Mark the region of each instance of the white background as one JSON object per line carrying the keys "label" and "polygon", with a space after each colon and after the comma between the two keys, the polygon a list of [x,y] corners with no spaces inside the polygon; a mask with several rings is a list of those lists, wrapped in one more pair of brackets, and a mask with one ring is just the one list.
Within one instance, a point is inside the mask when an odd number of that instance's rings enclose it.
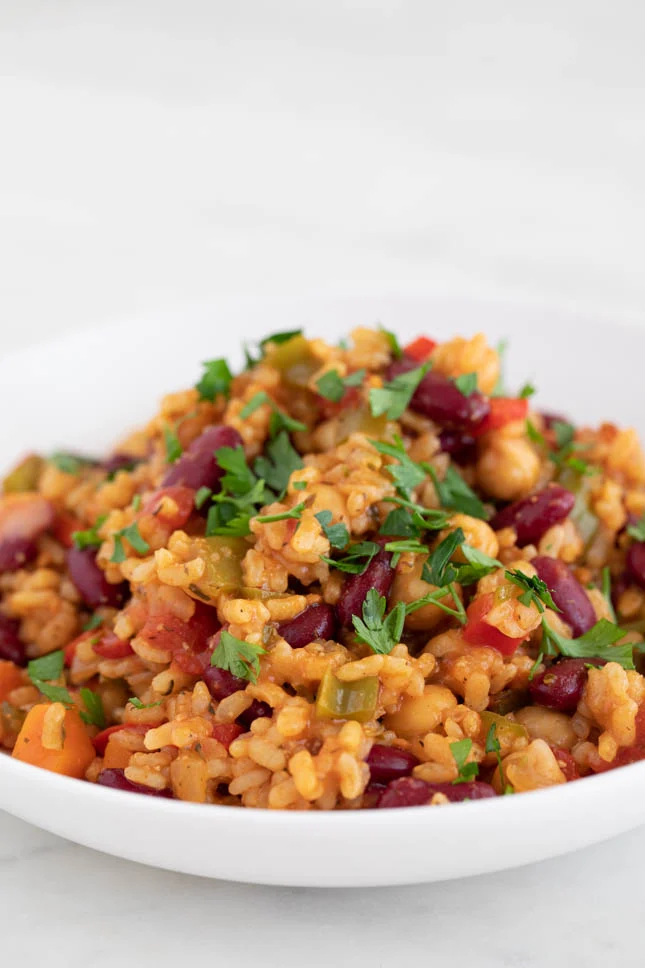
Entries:
{"label": "white background", "polygon": [[[643,258],[645,128],[643,33],[645,15],[641,2],[483,0],[406,3],[186,0],[0,0],[0,352],[106,318],[240,296],[387,284],[524,298],[548,306],[574,306],[632,318],[645,317]],[[102,968],[121,958],[138,965],[173,965],[191,958],[253,966],[386,966],[422,962],[471,967],[642,965],[643,831],[582,853],[523,870],[444,885],[350,892],[269,889],[207,882],[139,867],[76,848],[5,816],[0,819],[0,935],[6,963],[26,966],[46,957],[54,968],[76,958]]]}

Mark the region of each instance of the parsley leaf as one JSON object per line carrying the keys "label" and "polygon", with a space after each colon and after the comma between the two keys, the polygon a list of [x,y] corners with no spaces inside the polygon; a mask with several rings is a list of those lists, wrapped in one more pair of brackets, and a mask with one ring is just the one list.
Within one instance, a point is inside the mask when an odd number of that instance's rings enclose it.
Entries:
{"label": "parsley leaf", "polygon": [[428,465],[428,469],[442,506],[455,510],[480,519],[487,520],[487,515],[484,506],[480,500],[453,466],[448,467],[444,480],[440,481],[434,468]]}
{"label": "parsley leaf", "polygon": [[114,551],[109,561],[115,563],[120,563],[126,560],[126,555],[122,539],[126,539],[137,554],[145,554],[150,550],[150,546],[141,536],[139,530],[138,522],[134,521],[128,526],[116,532],[112,535],[114,542]]}
{"label": "parsley leaf", "polygon": [[104,619],[98,612],[94,612],[90,619],[81,627],[84,632],[88,631],[92,631],[100,627],[103,623]]}
{"label": "parsley leaf", "polygon": [[344,558],[335,559],[325,556],[320,556],[322,560],[332,567],[345,573],[356,574],[362,574],[365,570],[375,555],[381,550],[380,545],[375,542],[369,541],[363,541],[350,546],[347,553]]}
{"label": "parsley leaf", "polygon": [[48,681],[57,679],[61,676],[64,665],[64,653],[62,649],[28,662],[27,671],[30,678]]}
{"label": "parsley leaf", "polygon": [[570,423],[563,421],[555,420],[552,424],[552,429],[555,435],[557,445],[560,449],[568,447],[573,443],[575,435],[575,427]]}
{"label": "parsley leaf", "polygon": [[194,502],[196,508],[200,510],[209,499],[213,493],[211,488],[202,485],[195,493]]}
{"label": "parsley leaf", "polygon": [[502,567],[502,563],[498,560],[491,557],[466,543],[461,546],[462,553],[466,559],[466,564],[459,563],[456,565],[457,573],[456,580],[462,585],[469,585],[478,581],[498,568]]}
{"label": "parsley leaf", "polygon": [[[438,588],[419,599],[407,605],[406,606],[406,616],[431,603],[445,613],[455,617],[462,625],[466,624],[467,618],[465,609],[453,583],[450,583],[443,587]],[[443,600],[449,594],[453,598],[454,609],[445,604]]]}
{"label": "parsley leaf", "polygon": [[155,702],[144,704],[140,698],[136,697],[132,697],[127,701],[135,708],[139,710],[152,708],[162,705],[163,700]]}
{"label": "parsley leaf", "polygon": [[175,431],[170,427],[167,424],[163,429],[164,440],[166,452],[166,459],[169,464],[174,463],[181,455],[183,451],[178,437]]}
{"label": "parsley leaf", "polygon": [[268,344],[271,343],[278,345],[280,345],[288,341],[297,336],[301,336],[304,330],[300,329],[279,332],[266,337],[260,341],[259,346],[265,351]]}
{"label": "parsley leaf", "polygon": [[67,452],[55,452],[49,458],[49,462],[53,464],[59,471],[72,475],[78,475],[83,468],[96,465],[95,460]]}
{"label": "parsley leaf", "polygon": [[498,380],[491,394],[492,397],[502,397],[506,396],[504,372],[505,356],[508,349],[508,340],[503,339],[498,342],[496,347],[496,351],[499,357],[500,369]]}
{"label": "parsley leaf", "polygon": [[62,674],[64,663],[64,654],[62,649],[28,662],[27,669],[28,674],[34,686],[48,699],[52,702],[60,702],[68,706],[73,705],[72,697],[65,687],[52,684],[52,680],[58,679]]}
{"label": "parsley leaf", "polygon": [[396,359],[400,359],[403,354],[397,338],[395,334],[381,326],[379,326],[379,331],[383,333],[387,338],[393,358]]}
{"label": "parsley leaf", "polygon": [[142,501],[142,495],[138,493],[133,496],[132,502],[132,506],[135,511],[139,511],[141,507]]}
{"label": "parsley leaf", "polygon": [[457,528],[443,539],[424,564],[422,575],[423,580],[438,587],[443,587],[456,579],[457,570],[451,562],[451,558],[456,550],[465,540],[465,534],[461,528]]}
{"label": "parsley leaf", "polygon": [[403,553],[426,554],[429,548],[416,537],[414,538],[404,538],[400,540],[386,543],[385,550],[394,554],[399,555]]}
{"label": "parsley leaf", "polygon": [[272,402],[265,391],[260,391],[253,396],[241,410],[239,415],[241,419],[246,419],[250,416],[261,406],[266,403],[270,404]]}
{"label": "parsley leaf", "polygon": [[108,514],[104,514],[99,517],[91,528],[84,530],[74,531],[71,536],[74,544],[77,549],[83,549],[89,547],[94,547],[98,546],[102,543],[102,539],[98,536],[98,531],[106,520]]}
{"label": "parsley leaf", "polygon": [[431,366],[427,363],[417,368],[400,374],[381,388],[375,388],[369,391],[370,408],[373,418],[385,414],[388,419],[393,420],[399,419],[406,409],[418,385]]}
{"label": "parsley leaf", "polygon": [[603,618],[579,638],[568,639],[555,632],[543,618],[542,622],[544,643],[549,650],[548,655],[557,652],[568,657],[581,658],[598,658],[619,663],[624,669],[631,670],[635,668],[633,660],[633,643],[616,644],[626,635],[626,631]]}
{"label": "parsley leaf", "polygon": [[206,370],[195,387],[197,390],[201,399],[213,401],[217,395],[222,394],[228,396],[233,376],[225,359],[221,358],[213,360],[206,361],[202,364]]}
{"label": "parsley leaf", "polygon": [[307,485],[307,480],[298,480],[293,483],[294,490],[301,491],[306,489]]}
{"label": "parsley leaf", "polygon": [[397,504],[399,506],[389,513],[380,529],[380,533],[384,535],[398,535],[402,537],[419,537],[423,531],[435,531],[442,530],[450,524],[450,515],[442,510],[428,508],[400,497],[385,497],[384,502]]}
{"label": "parsley leaf", "polygon": [[473,372],[471,373],[463,374],[457,377],[454,381],[456,387],[464,396],[469,397],[477,388],[477,374]]}
{"label": "parsley leaf", "polygon": [[367,370],[363,368],[356,371],[345,378],[341,378],[337,370],[330,370],[323,374],[316,383],[316,386],[320,395],[333,402],[339,402],[345,394],[347,388],[361,386]]}
{"label": "parsley leaf", "polygon": [[256,515],[259,508],[265,504],[267,495],[264,481],[256,480],[250,490],[246,493],[236,497],[226,492],[222,492],[213,496],[213,503],[208,513],[205,533],[207,537],[218,535],[234,536],[243,537],[250,534],[250,519]]}
{"label": "parsley leaf", "polygon": [[545,446],[546,442],[544,436],[540,433],[532,422],[527,419],[526,422],[526,432],[530,441],[539,446]]}
{"label": "parsley leaf", "polygon": [[523,589],[523,593],[517,598],[521,603],[528,607],[534,603],[540,613],[544,612],[544,606],[545,606],[557,612],[561,611],[553,600],[550,592],[546,583],[536,576],[530,576],[518,570],[510,571],[506,570],[505,576],[510,582]]}
{"label": "parsley leaf", "polygon": [[269,487],[279,494],[283,493],[287,488],[291,474],[305,466],[299,454],[293,447],[286,431],[282,431],[272,440],[268,444],[266,449],[268,456],[259,456],[254,463],[254,470],[258,477],[264,479]]}
{"label": "parsley leaf", "polygon": [[380,595],[375,588],[371,588],[368,592],[362,607],[362,618],[353,615],[352,622],[358,638],[372,649],[376,654],[388,655],[399,642],[402,634],[406,612],[404,602],[399,602],[385,619],[386,598]]}
{"label": "parsley leaf", "polygon": [[106,719],[101,696],[86,687],[81,687],[80,692],[80,696],[86,708],[86,712],[80,711],[81,719],[87,724],[96,726],[100,729],[104,729],[106,724]]}
{"label": "parsley leaf", "polygon": [[526,399],[532,397],[536,392],[536,388],[528,381],[521,389],[519,395],[519,399]]}
{"label": "parsley leaf", "polygon": [[601,587],[602,593],[606,601],[612,622],[616,623],[617,619],[612,599],[612,589],[611,574],[609,566],[605,566],[602,570],[601,575]]}
{"label": "parsley leaf", "polygon": [[332,513],[328,510],[324,510],[315,514],[316,518],[319,522],[325,535],[329,540],[331,547],[339,549],[345,548],[349,542],[350,535],[346,527],[342,522],[332,525]]}
{"label": "parsley leaf", "polygon": [[234,675],[255,682],[260,671],[259,656],[266,654],[262,647],[236,638],[227,631],[223,630],[218,644],[211,656],[211,665],[216,666],[230,672]]}
{"label": "parsley leaf", "polygon": [[396,487],[405,499],[409,499],[411,491],[420,485],[426,479],[426,470],[416,463],[409,457],[399,436],[394,436],[394,444],[373,440],[369,441],[379,453],[389,456],[397,460],[398,464],[387,465],[386,469],[393,479]]}
{"label": "parsley leaf", "polygon": [[266,524],[288,519],[294,519],[299,520],[301,516],[302,512],[305,508],[305,502],[301,502],[291,509],[287,511],[274,514],[260,516],[256,516],[255,520],[262,524]]}
{"label": "parsley leaf", "polygon": [[628,535],[638,542],[645,542],[645,512],[636,524],[632,524],[628,525],[627,530]]}
{"label": "parsley leaf", "polygon": [[480,768],[476,762],[466,762],[472,748],[472,739],[466,738],[449,744],[458,771],[458,775],[456,779],[452,781],[455,785],[461,783],[469,782],[477,776]]}
{"label": "parsley leaf", "polygon": [[276,436],[280,431],[285,430],[289,432],[307,430],[306,425],[292,418],[281,410],[278,407],[265,391],[260,391],[250,400],[240,412],[240,418],[245,419],[252,415],[259,407],[265,404],[269,404],[272,410],[269,425],[269,432],[271,437]]}

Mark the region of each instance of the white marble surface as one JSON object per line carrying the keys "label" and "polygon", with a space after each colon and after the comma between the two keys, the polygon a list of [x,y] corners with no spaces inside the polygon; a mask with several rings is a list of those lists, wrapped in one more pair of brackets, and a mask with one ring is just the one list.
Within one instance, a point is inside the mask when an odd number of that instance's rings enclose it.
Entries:
{"label": "white marble surface", "polygon": [[[645,138],[643,32],[645,13],[639,0],[514,3],[510,0],[301,2],[184,0],[0,0],[0,351],[108,317],[250,293],[375,284],[431,284],[645,317],[645,276],[642,272]],[[135,866],[68,844],[6,816],[0,816],[0,935],[6,963],[68,965],[72,959],[111,967],[118,956],[135,965],[169,965],[195,957],[250,966],[440,964],[501,968],[640,965],[645,829],[564,859],[513,872],[444,885],[350,892],[270,889],[201,881]]]}

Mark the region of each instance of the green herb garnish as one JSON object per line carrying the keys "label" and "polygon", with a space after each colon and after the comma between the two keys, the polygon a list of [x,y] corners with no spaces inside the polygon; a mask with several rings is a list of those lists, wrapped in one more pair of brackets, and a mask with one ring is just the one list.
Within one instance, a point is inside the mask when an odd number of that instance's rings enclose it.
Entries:
{"label": "green herb garnish", "polygon": [[321,396],[333,402],[340,402],[348,388],[360,386],[365,378],[366,371],[364,368],[354,372],[345,378],[341,378],[337,370],[330,370],[323,374],[316,383],[317,390]]}
{"label": "green herb garnish", "polygon": [[543,618],[543,648],[546,653],[551,655],[559,653],[568,657],[579,658],[596,658],[619,663],[624,669],[631,670],[635,668],[633,660],[633,643],[616,644],[628,634],[619,627],[605,619],[599,621],[579,638],[568,639],[555,632]]}
{"label": "green herb garnish", "polygon": [[95,726],[104,730],[106,723],[105,713],[101,696],[86,687],[80,687],[80,697],[85,706],[86,712],[80,711],[81,719],[87,724]]}
{"label": "green herb garnish", "polygon": [[99,517],[91,528],[84,530],[74,531],[71,536],[74,544],[77,549],[83,549],[89,547],[95,547],[101,544],[102,540],[98,534],[98,531],[106,520],[108,514],[104,514]]}
{"label": "green herb garnish", "polygon": [[397,460],[398,464],[387,465],[386,469],[393,479],[397,489],[404,498],[409,500],[411,492],[425,480],[427,472],[427,467],[416,463],[409,457],[399,436],[394,436],[394,444],[373,440],[368,441],[381,453]]}
{"label": "green herb garnish", "polygon": [[466,762],[471,751],[472,747],[472,739],[466,738],[449,744],[459,774],[452,784],[458,784],[473,781],[478,774],[480,768],[476,762]]}
{"label": "green herb garnish", "polygon": [[374,653],[388,655],[399,642],[402,634],[406,612],[404,603],[399,602],[385,618],[386,598],[378,593],[375,588],[371,588],[368,592],[362,607],[362,619],[357,616],[352,616],[352,622],[358,638],[370,647]]}
{"label": "green herb garnish", "polygon": [[297,336],[301,336],[303,332],[302,328],[294,330],[278,332],[262,339],[259,344],[261,348],[265,351],[268,344],[272,343],[276,345],[280,345],[292,339]]}
{"label": "green herb garnish", "polygon": [[628,525],[626,533],[636,541],[641,542],[645,542],[645,512],[640,518],[637,523]]}
{"label": "green herb garnish", "polygon": [[183,452],[181,444],[175,430],[166,424],[163,429],[164,441],[166,453],[166,459],[169,464],[176,462]]}
{"label": "green herb garnish", "polygon": [[137,697],[133,697],[127,701],[135,708],[139,710],[147,709],[157,707],[162,704],[163,700],[155,702],[145,704]]}
{"label": "green herb garnish", "polygon": [[531,397],[536,393],[536,389],[530,382],[525,384],[524,384],[519,393],[519,399],[526,399]]}
{"label": "green herb garnish", "polygon": [[429,370],[430,364],[426,363],[421,366],[412,370],[400,374],[381,388],[375,388],[369,391],[369,399],[372,416],[377,417],[385,414],[389,420],[398,420],[405,411],[414,393],[423,377]]}
{"label": "green herb garnish", "polygon": [[546,583],[536,576],[530,576],[518,570],[510,571],[506,570],[505,576],[510,582],[523,589],[523,593],[517,599],[527,607],[534,604],[540,613],[544,612],[544,606],[557,612],[561,611],[553,600],[550,592]]}
{"label": "green herb garnish", "polygon": [[103,623],[104,619],[98,612],[94,612],[90,619],[81,627],[84,632],[93,631],[93,630],[100,627]]}
{"label": "green herb garnish", "polygon": [[236,638],[224,629],[220,636],[220,641],[211,656],[211,664],[227,671],[240,678],[248,679],[252,682],[256,682],[260,669],[259,657],[265,654],[265,650],[259,646]]}
{"label": "green herb garnish", "polygon": [[369,541],[363,541],[350,546],[347,553],[343,558],[335,559],[321,555],[321,559],[330,566],[345,573],[356,574],[362,574],[366,569],[373,558],[381,549],[380,545],[375,542]]}
{"label": "green herb garnish", "polygon": [[60,702],[67,706],[73,705],[72,697],[64,686],[53,685],[51,681],[61,678],[64,665],[64,655],[63,650],[59,650],[31,661],[27,664],[27,672],[34,686],[48,699],[52,702]]}
{"label": "green herb garnish", "polygon": [[473,372],[458,376],[454,381],[456,387],[464,396],[469,397],[477,388],[477,374]]}
{"label": "green herb garnish", "polygon": [[287,511],[274,514],[260,516],[256,516],[255,520],[262,524],[266,524],[289,519],[294,519],[299,520],[306,505],[303,501],[291,509]]}
{"label": "green herb garnish", "polygon": [[228,397],[233,376],[225,359],[221,358],[203,362],[204,372],[196,387],[201,399],[213,401],[217,395],[222,394]]}
{"label": "green herb garnish", "polygon": [[195,506],[198,510],[202,508],[212,495],[212,489],[203,485],[196,491],[194,501]]}
{"label": "green herb garnish", "polygon": [[449,466],[443,481],[439,480],[436,470],[428,465],[428,471],[433,481],[434,486],[442,506],[455,510],[480,519],[487,520],[487,515],[484,505],[453,466]]}
{"label": "green herb garnish", "polygon": [[324,510],[315,514],[316,518],[319,522],[325,535],[328,539],[332,548],[343,549],[348,545],[350,538],[349,533],[345,525],[341,522],[332,525],[332,512],[328,510]]}
{"label": "green herb garnish", "polygon": [[602,570],[601,575],[601,590],[607,604],[612,623],[616,623],[617,619],[612,600],[612,589],[611,574],[609,566],[605,566]]}
{"label": "green herb garnish", "polygon": [[92,459],[87,458],[67,452],[55,452],[49,457],[49,461],[60,471],[72,475],[78,475],[82,469],[91,466],[95,466],[96,462]]}
{"label": "green herb garnish", "polygon": [[392,355],[394,359],[400,359],[403,354],[396,335],[390,331],[379,325],[379,331],[383,333],[387,338]]}
{"label": "green herb garnish", "polygon": [[272,440],[268,443],[266,448],[267,454],[256,458],[254,465],[254,471],[258,477],[264,479],[267,485],[280,496],[286,491],[292,473],[304,466],[302,459],[299,454],[293,447],[286,431],[282,431]]}
{"label": "green herb garnish", "polygon": [[137,554],[145,554],[150,550],[150,546],[140,535],[138,522],[135,521],[128,526],[116,532],[112,535],[114,542],[114,551],[109,561],[115,563],[120,563],[126,560],[126,555],[122,539],[126,539]]}

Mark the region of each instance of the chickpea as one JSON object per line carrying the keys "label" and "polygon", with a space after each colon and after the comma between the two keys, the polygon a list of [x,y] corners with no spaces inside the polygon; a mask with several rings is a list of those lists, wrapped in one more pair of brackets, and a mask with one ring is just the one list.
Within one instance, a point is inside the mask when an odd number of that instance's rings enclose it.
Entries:
{"label": "chickpea", "polygon": [[502,500],[513,501],[527,495],[537,483],[540,475],[541,466],[539,458],[527,440],[519,439],[494,437],[488,447],[479,458],[476,469],[478,483],[492,497]]}
{"label": "chickpea", "polygon": [[450,689],[439,685],[426,685],[423,694],[415,697],[405,696],[402,701],[398,711],[390,714],[384,719],[386,727],[407,738],[418,735],[423,735],[435,729],[441,723],[444,712],[456,706],[457,699]]}
{"label": "chickpea", "polygon": [[[425,559],[420,555],[416,555],[410,563],[401,561],[396,572],[390,596],[390,602],[394,604],[400,601],[409,604],[436,590],[436,586],[429,584],[422,579],[421,575]],[[418,630],[430,630],[434,628],[446,617],[446,613],[441,610],[437,605],[429,604],[410,614],[406,619],[406,625],[409,629]],[[455,602],[448,591],[441,600],[444,604],[454,608]],[[458,592],[460,587],[455,586]]]}
{"label": "chickpea", "polygon": [[[485,522],[465,514],[457,513],[452,517],[449,528],[441,532],[438,539],[443,540],[452,532],[459,528],[463,530],[466,544],[495,559],[499,552],[499,544],[496,534],[489,525]],[[453,560],[464,563],[466,560],[459,547],[453,556]]]}
{"label": "chickpea", "polygon": [[578,738],[571,724],[570,717],[563,713],[537,706],[532,706],[520,710],[515,713],[515,719],[520,723],[525,726],[529,733],[531,739],[543,739],[550,745],[569,750],[574,746]]}

